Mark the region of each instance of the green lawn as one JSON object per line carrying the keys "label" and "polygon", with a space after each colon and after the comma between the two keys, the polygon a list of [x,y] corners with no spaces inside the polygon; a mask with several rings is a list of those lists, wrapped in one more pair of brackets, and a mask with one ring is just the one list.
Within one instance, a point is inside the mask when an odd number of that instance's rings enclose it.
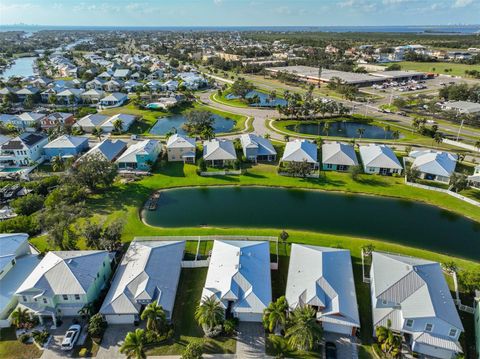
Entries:
{"label": "green lawn", "polygon": [[268,334],[266,340],[266,354],[274,357],[278,355],[282,355],[289,358],[303,358],[307,359],[316,358],[322,358],[322,353],[320,348],[316,351],[307,352],[301,351],[295,351],[291,350],[288,346],[287,340],[283,337],[272,334]]}
{"label": "green lawn", "polygon": [[172,340],[163,345],[148,349],[147,355],[181,355],[187,344],[191,342],[203,342],[205,353],[214,354],[231,354],[235,353],[236,347],[236,339],[229,337],[219,337],[214,339],[204,338],[202,329],[196,323],[194,316],[196,305],[201,301],[201,295],[207,272],[207,268],[197,268],[193,269],[182,269],[179,285],[177,292],[172,321],[174,325],[175,336]]}
{"label": "green lawn", "polygon": [[[465,70],[479,70],[479,65],[472,65],[456,63],[436,62],[413,62],[405,61],[403,62],[398,62],[402,69],[403,70],[411,70],[423,72],[430,72],[438,74],[445,74],[464,77],[468,77],[465,74]],[[445,69],[452,69],[452,71],[445,72]]]}
{"label": "green lawn", "polygon": [[210,98],[211,100],[219,103],[222,104],[233,107],[248,108],[249,106],[248,104],[243,101],[239,99],[230,99],[230,100],[225,97],[228,93],[227,91],[224,91],[221,97],[216,92],[211,95]]}
{"label": "green lawn", "polygon": [[0,329],[0,358],[5,359],[27,359],[38,358],[42,355],[42,351],[38,349],[35,344],[24,344],[17,340],[13,327],[8,328],[4,328]]}

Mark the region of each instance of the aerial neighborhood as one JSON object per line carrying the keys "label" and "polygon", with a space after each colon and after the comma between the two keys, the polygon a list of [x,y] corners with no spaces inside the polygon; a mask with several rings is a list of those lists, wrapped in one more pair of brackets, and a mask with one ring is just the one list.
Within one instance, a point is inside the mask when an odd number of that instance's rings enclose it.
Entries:
{"label": "aerial neighborhood", "polygon": [[[366,28],[212,28],[88,27],[4,28],[0,26],[0,358],[15,358],[256,358],[479,359],[480,347],[480,26]],[[94,6],[96,13],[83,2],[72,9],[72,14],[87,12],[94,18],[124,11],[140,14],[139,4]],[[238,4],[215,0],[213,15]],[[479,9],[469,2],[462,2],[453,12]],[[407,6],[401,2],[382,2],[384,8]],[[197,4],[187,8],[200,17]],[[54,10],[63,13],[61,3]]]}

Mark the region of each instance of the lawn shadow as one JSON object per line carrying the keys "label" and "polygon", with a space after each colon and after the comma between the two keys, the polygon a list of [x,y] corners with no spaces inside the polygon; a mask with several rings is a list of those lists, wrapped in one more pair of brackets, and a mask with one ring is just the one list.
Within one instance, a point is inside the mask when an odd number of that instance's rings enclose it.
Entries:
{"label": "lawn shadow", "polygon": [[356,182],[364,185],[371,186],[388,187],[392,185],[383,181],[373,177],[368,177],[370,178],[358,178],[355,180]]}
{"label": "lawn shadow", "polygon": [[179,161],[180,162],[169,162],[168,166],[160,167],[155,170],[154,173],[161,174],[171,177],[186,177],[184,169],[185,169],[185,165],[184,163]]}

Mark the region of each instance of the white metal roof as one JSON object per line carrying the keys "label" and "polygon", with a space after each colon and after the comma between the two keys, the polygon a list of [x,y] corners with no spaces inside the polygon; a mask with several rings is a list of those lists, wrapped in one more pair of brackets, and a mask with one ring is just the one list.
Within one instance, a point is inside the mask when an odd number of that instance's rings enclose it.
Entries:
{"label": "white metal roof", "polygon": [[241,143],[243,148],[257,148],[257,155],[259,156],[272,155],[276,155],[277,153],[271,142],[267,139],[263,137],[259,136],[255,134],[250,133],[248,134],[244,134],[240,137]]}
{"label": "white metal roof", "polygon": [[17,254],[18,249],[28,240],[28,234],[22,233],[13,233],[11,234],[0,234],[0,270],[3,270],[5,266],[11,262],[11,260],[15,259]]}
{"label": "white metal roof", "polygon": [[420,171],[420,172],[432,174],[440,176],[449,177],[451,176],[455,169],[457,160],[457,155],[446,152],[437,151],[431,150],[423,150],[419,151],[413,151],[408,155],[414,159],[412,166]]}
{"label": "white metal roof", "polygon": [[53,140],[43,147],[47,149],[50,148],[75,148],[85,143],[86,142],[88,142],[88,138],[86,137],[63,135]]}
{"label": "white metal roof", "polygon": [[326,143],[322,145],[322,163],[325,164],[345,165],[348,166],[357,165],[358,161],[353,146],[344,143],[338,142],[332,143]]}
{"label": "white metal roof", "polygon": [[290,162],[301,162],[305,161],[311,163],[317,163],[317,146],[313,143],[304,139],[296,139],[291,141],[286,144],[283,156],[281,161]]}
{"label": "white metal roof", "polygon": [[105,121],[101,126],[104,130],[106,130],[110,131],[114,129],[114,123],[117,119],[122,121],[122,131],[127,131],[134,122],[135,122],[136,116],[127,114],[120,113],[112,116]]}
{"label": "white metal roof", "polygon": [[202,294],[202,298],[215,296],[225,307],[228,301],[235,301],[231,311],[237,312],[254,313],[262,313],[271,301],[270,250],[269,242],[265,241],[248,241],[216,240],[214,243],[205,285]]}
{"label": "white metal roof", "polygon": [[212,139],[212,140],[204,142],[203,157],[206,160],[233,160],[237,159],[236,152],[232,141],[225,139]]}
{"label": "white metal roof", "polygon": [[80,126],[81,127],[95,127],[99,126],[105,122],[108,118],[109,117],[104,115],[98,114],[90,114],[83,117],[77,121],[74,125],[76,127]]}
{"label": "white metal roof", "polygon": [[348,250],[297,244],[292,244],[290,258],[286,291],[286,299],[292,309],[304,305],[320,306],[318,318],[322,321],[334,322],[359,327],[360,325],[350,253]]}
{"label": "white metal roof", "polygon": [[380,168],[403,169],[395,154],[391,148],[385,145],[369,144],[370,145],[360,146],[360,155],[362,159],[363,164],[368,167]]}
{"label": "white metal roof", "polygon": [[181,263],[185,246],[185,241],[166,241],[144,240],[135,239],[131,244],[117,269],[109,291],[100,310],[101,314],[138,314],[141,308],[139,300],[150,302],[154,300],[171,314],[174,306],[177,287],[181,269]]}
{"label": "white metal roof", "polygon": [[177,134],[174,134],[168,138],[166,146],[168,148],[185,148],[193,150],[195,150],[196,147],[194,138],[189,137]]}
{"label": "white metal roof", "polygon": [[118,158],[116,162],[133,163],[137,162],[136,156],[139,154],[149,154],[153,153],[157,146],[161,146],[159,140],[144,140],[134,144],[127,148],[127,150]]}

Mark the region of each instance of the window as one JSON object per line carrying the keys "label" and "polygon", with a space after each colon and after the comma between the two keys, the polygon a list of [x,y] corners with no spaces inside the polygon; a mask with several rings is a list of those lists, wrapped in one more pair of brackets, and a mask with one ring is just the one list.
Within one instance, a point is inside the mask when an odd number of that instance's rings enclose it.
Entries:
{"label": "window", "polygon": [[27,302],[27,297],[26,296],[22,296],[22,300],[23,302]]}
{"label": "window", "polygon": [[63,295],[62,298],[63,296],[63,300],[68,300],[68,295]]}
{"label": "window", "polygon": [[383,299],[382,302],[383,305],[386,305],[387,304],[387,300]]}
{"label": "window", "polygon": [[433,329],[433,324],[429,323],[427,323],[425,327],[425,331],[427,332],[431,332]]}
{"label": "window", "polygon": [[80,300],[80,295],[79,294],[75,294],[75,296],[74,294],[75,300]]}
{"label": "window", "polygon": [[406,327],[412,328],[411,327],[413,326],[414,320],[412,319],[407,319],[406,323]]}
{"label": "window", "polygon": [[46,298],[43,298],[43,303],[47,304],[47,302],[48,302]]}
{"label": "window", "polygon": [[457,329],[453,328],[451,328],[449,334],[450,337],[456,337],[457,333]]}

